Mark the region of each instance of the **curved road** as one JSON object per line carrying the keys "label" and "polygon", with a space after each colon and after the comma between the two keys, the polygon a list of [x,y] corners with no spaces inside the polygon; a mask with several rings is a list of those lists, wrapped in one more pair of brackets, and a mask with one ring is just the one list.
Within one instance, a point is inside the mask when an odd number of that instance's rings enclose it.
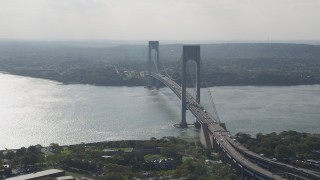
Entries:
{"label": "curved road", "polygon": [[[187,98],[187,107],[190,111],[197,119],[197,120],[201,125],[206,124],[209,130],[212,134],[219,145],[228,156],[231,156],[232,160],[235,161],[243,167],[261,177],[269,179],[285,179],[278,175],[274,174],[268,170],[263,168],[257,164],[254,163],[245,158],[243,154],[249,155],[258,159],[263,158],[257,154],[250,151],[233,140],[230,135],[228,131],[221,126],[216,120],[212,118],[202,106],[198,103],[196,101],[189,93],[186,94]],[[180,86],[175,82],[166,76],[152,72],[151,76],[157,79],[172,90],[181,100],[181,93],[182,91]],[[267,158],[264,158],[269,163],[273,165],[277,164],[282,166],[287,167],[290,172],[297,172],[295,168],[286,164],[278,162],[273,161]],[[320,179],[320,176],[313,171],[305,169],[299,168],[299,172],[300,171],[306,174],[313,178]]]}

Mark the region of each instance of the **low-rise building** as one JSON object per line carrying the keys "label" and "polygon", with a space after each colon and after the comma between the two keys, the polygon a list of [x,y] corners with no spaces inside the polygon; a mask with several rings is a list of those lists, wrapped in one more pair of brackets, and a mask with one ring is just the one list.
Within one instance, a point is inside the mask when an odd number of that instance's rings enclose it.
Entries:
{"label": "low-rise building", "polygon": [[76,179],[72,176],[60,176],[62,177],[58,177],[55,179],[60,180],[74,180]]}
{"label": "low-rise building", "polygon": [[40,178],[45,177],[56,177],[65,176],[65,171],[56,169],[48,169],[50,170],[40,171],[35,173],[27,174],[19,176],[8,178],[6,179],[9,180],[27,180]]}
{"label": "low-rise building", "polygon": [[164,170],[167,169],[165,170],[171,169],[173,168],[173,164],[174,160],[171,158],[165,158],[163,159],[154,159],[150,160],[145,163],[145,167],[148,169],[160,170]]}

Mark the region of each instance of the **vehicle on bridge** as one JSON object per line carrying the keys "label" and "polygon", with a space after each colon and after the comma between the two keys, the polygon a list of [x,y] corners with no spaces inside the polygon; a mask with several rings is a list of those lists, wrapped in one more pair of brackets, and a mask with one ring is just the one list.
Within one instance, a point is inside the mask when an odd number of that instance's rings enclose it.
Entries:
{"label": "vehicle on bridge", "polygon": [[[148,78],[154,77],[157,81],[157,87],[159,87],[159,82],[161,82],[172,90],[182,101],[182,119],[180,127],[187,127],[187,124],[185,120],[185,112],[187,108],[196,118],[201,128],[200,139],[201,143],[208,149],[215,149],[227,158],[224,159],[229,162],[238,172],[240,172],[243,178],[256,179],[283,179],[287,178],[302,179],[320,179],[320,175],[309,170],[303,169],[298,170],[295,168],[264,157],[264,155],[259,155],[252,152],[242,146],[235,140],[227,130],[225,124],[209,116],[206,110],[200,105],[200,84],[197,78],[197,97],[193,98],[190,94],[186,92],[185,77],[185,61],[188,56],[195,58],[196,63],[200,64],[200,46],[183,46],[183,69],[182,88],[171,78],[159,73],[158,69],[156,68],[158,72],[151,72],[150,67],[149,68]],[[269,167],[276,167],[284,170],[280,174],[275,174],[276,170]],[[197,77],[200,77],[200,66],[197,65]],[[159,58],[157,58],[157,64],[159,64]],[[149,64],[150,66],[150,57],[149,55]],[[150,78],[149,80],[149,84],[151,82]],[[149,54],[150,52],[150,46],[149,48]]]}

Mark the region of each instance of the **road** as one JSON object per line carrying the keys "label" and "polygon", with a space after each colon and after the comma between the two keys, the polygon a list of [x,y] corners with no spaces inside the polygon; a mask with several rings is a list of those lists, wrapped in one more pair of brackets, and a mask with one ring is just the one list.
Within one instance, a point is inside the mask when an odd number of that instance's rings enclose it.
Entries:
{"label": "road", "polygon": [[[281,179],[285,179],[271,172],[248,160],[240,153],[234,147],[228,139],[229,132],[226,131],[217,121],[213,119],[203,107],[198,103],[196,101],[189,93],[186,94],[187,98],[187,107],[190,111],[197,119],[197,120],[201,125],[206,124],[209,130],[212,134],[215,137],[216,141],[223,150],[231,159],[235,161],[243,167],[248,170],[255,173],[255,174],[264,178],[280,180]],[[169,78],[163,75],[153,73],[150,75],[159,80],[172,90],[181,100],[181,89],[180,85],[179,85]]]}

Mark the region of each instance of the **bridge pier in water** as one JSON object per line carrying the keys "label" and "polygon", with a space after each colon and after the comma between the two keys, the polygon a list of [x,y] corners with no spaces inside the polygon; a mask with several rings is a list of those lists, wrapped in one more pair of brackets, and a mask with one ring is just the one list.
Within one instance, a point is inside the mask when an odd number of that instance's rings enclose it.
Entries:
{"label": "bridge pier in water", "polygon": [[[156,60],[155,67],[158,72],[159,64],[159,41],[149,41],[148,56],[148,83],[147,87],[151,88],[152,86],[151,70],[152,64],[151,60],[152,58],[152,50],[155,50],[156,52]],[[156,85],[155,85],[158,90],[160,88],[160,84],[159,80],[156,80]]]}
{"label": "bridge pier in water", "polygon": [[196,102],[200,104],[200,57],[200,46],[198,45],[185,45],[183,46],[182,73],[182,92],[181,99],[182,103],[181,112],[181,121],[180,126],[183,127],[187,127],[186,116],[186,109],[187,111],[186,103],[187,105],[186,98],[186,73],[186,69],[188,61],[192,60],[193,61],[196,63]]}
{"label": "bridge pier in water", "polygon": [[[222,156],[222,160],[230,164],[233,170],[237,172],[242,179],[253,179],[268,180],[275,179],[279,180],[286,179],[297,179],[301,180],[312,179],[320,179],[320,176],[316,173],[310,170],[308,171],[291,167],[280,162],[275,162],[267,158],[262,158],[257,154],[253,153],[240,145],[232,139],[231,135],[227,130],[225,124],[210,117],[200,103],[200,46],[183,46],[183,52],[182,87],[173,80],[169,75],[165,76],[158,71],[159,63],[159,41],[149,41],[149,64],[148,85],[149,87],[153,86],[151,77],[158,81],[157,86],[159,89],[159,81],[172,90],[182,101],[182,114],[181,123],[177,124],[177,127],[187,127],[186,116],[186,109],[190,110],[197,119],[196,121],[201,128],[200,135],[200,140],[204,147],[209,150],[215,150]],[[186,65],[189,60],[194,60],[197,66],[196,98],[193,98],[190,94],[186,92]],[[151,50],[155,50],[157,54],[157,58],[155,63],[157,72],[151,73]]]}

